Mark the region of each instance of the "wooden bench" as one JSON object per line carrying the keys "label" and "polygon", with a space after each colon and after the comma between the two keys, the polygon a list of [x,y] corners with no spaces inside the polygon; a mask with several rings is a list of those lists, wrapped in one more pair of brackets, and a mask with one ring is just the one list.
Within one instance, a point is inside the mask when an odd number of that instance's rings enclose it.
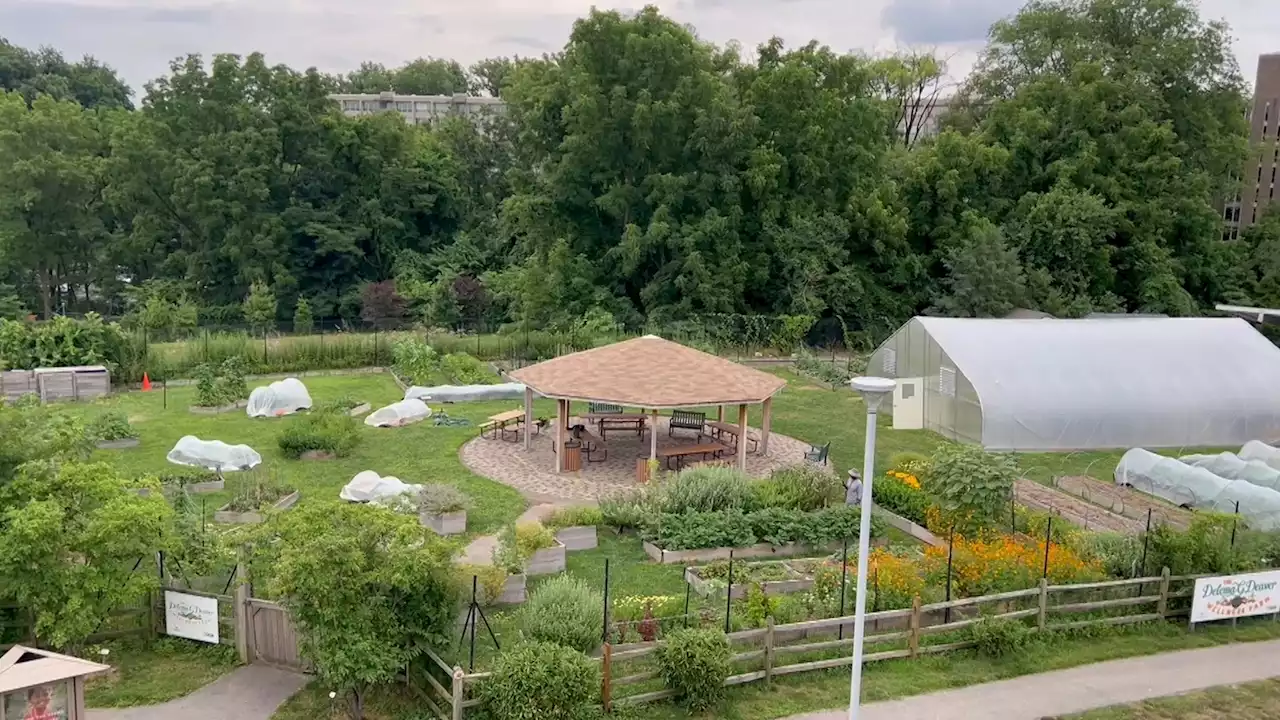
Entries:
{"label": "wooden bench", "polygon": [[[711,436],[719,440],[725,435],[733,436],[735,449],[741,429],[740,426],[720,421],[707,421],[706,426],[710,432]],[[752,445],[752,452],[758,451],[758,439],[747,434],[747,439]]]}
{"label": "wooden bench", "polygon": [[[669,469],[680,469],[687,458],[697,455],[702,457],[704,461],[710,458],[717,458],[725,452],[732,449],[720,442],[711,442],[694,445],[679,446],[657,449],[657,456],[664,459],[665,466]],[[670,467],[673,459],[676,463],[676,468]]]}
{"label": "wooden bench", "polygon": [[622,407],[615,404],[588,402],[588,412],[593,415],[606,414],[617,414],[622,412]]}
{"label": "wooden bench", "polygon": [[582,447],[585,457],[588,462],[602,462],[607,460],[607,445],[604,440],[585,428],[574,433],[574,437],[582,443]]}
{"label": "wooden bench", "polygon": [[493,435],[493,439],[497,439],[500,423],[497,421],[489,420],[479,425],[480,434],[482,438],[489,437],[485,434],[492,431]]}
{"label": "wooden bench", "polygon": [[705,424],[705,413],[679,410],[673,410],[669,424],[669,436],[674,436],[675,429],[682,429],[695,430],[701,437]]}

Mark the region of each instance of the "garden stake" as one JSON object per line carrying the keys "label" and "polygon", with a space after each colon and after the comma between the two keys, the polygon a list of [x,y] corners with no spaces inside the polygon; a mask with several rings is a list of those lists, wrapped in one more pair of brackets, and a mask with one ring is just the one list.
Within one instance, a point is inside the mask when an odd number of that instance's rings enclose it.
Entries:
{"label": "garden stake", "polygon": [[609,591],[610,569],[610,561],[607,557],[605,560],[604,573],[603,612],[602,642],[608,642],[609,614]]}
{"label": "garden stake", "polygon": [[263,335],[263,363],[265,367],[268,363],[268,355],[267,332],[264,328]]}
{"label": "garden stake", "polygon": [[[954,538],[954,523],[949,533],[947,571],[945,594],[945,601],[950,603],[952,592],[952,574],[953,560]],[[946,607],[945,614],[944,623],[951,623],[951,607]]]}
{"label": "garden stake", "polygon": [[1233,550],[1236,538],[1237,524],[1239,512],[1239,501],[1235,501],[1235,505],[1231,537],[1230,546]]}
{"label": "garden stake", "polygon": [[[842,578],[840,596],[840,617],[844,617],[845,613],[845,601],[847,582],[847,562],[848,540],[846,537],[842,542]],[[841,623],[838,631],[838,639],[843,640],[844,623]]]}
{"label": "garden stake", "polygon": [[1051,539],[1052,515],[1049,515],[1046,530],[1046,546],[1042,576],[1042,578],[1047,578],[1047,573],[1049,565],[1049,554]]}
{"label": "garden stake", "polygon": [[[1152,516],[1152,508],[1148,508],[1146,527],[1143,540],[1143,548],[1141,558],[1140,565],[1136,572],[1135,577],[1141,577],[1145,576],[1145,564],[1147,555]],[[1143,590],[1141,583],[1137,589],[1137,596],[1141,597]]]}
{"label": "garden stake", "polygon": [[691,589],[691,585],[686,578],[686,592],[684,604],[683,619],[684,617],[684,626],[687,628],[689,624],[689,606]]}
{"label": "garden stake", "polygon": [[162,405],[163,409],[167,409],[167,378],[162,381]]}
{"label": "garden stake", "polygon": [[228,591],[237,573],[239,566],[237,562],[237,565],[233,566],[232,571],[230,574],[222,592],[223,595],[227,594]]}
{"label": "garden stake", "polygon": [[1015,504],[1016,496],[1011,495],[1010,504],[1011,530],[1015,535],[1017,531],[1016,526],[1016,506]]}
{"label": "garden stake", "polygon": [[731,549],[729,554],[728,581],[726,591],[726,615],[724,627],[724,631],[727,635],[730,631],[731,604],[732,598],[733,572],[733,550]]}

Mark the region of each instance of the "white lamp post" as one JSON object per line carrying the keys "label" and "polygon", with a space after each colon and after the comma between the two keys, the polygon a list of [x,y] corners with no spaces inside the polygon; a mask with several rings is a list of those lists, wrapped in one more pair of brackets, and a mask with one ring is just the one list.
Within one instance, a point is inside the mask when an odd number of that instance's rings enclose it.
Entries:
{"label": "white lamp post", "polygon": [[896,384],[894,380],[877,377],[858,377],[851,380],[850,385],[863,397],[867,411],[867,423],[864,448],[863,489],[861,500],[858,566],[856,585],[853,651],[850,692],[849,720],[857,720],[859,712],[865,617],[866,595],[870,538],[872,494],[874,474],[874,456],[876,432],[876,416],[883,399],[895,390]]}

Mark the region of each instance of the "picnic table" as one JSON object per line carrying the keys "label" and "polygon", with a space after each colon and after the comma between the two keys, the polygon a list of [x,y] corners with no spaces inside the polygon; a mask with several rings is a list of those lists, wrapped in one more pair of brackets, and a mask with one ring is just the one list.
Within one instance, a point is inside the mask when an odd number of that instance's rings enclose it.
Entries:
{"label": "picnic table", "polygon": [[[704,424],[711,430],[710,435],[718,439],[727,434],[732,436],[736,445],[741,428],[737,425],[721,421],[708,421]],[[748,434],[747,438],[752,444],[752,452],[755,452],[758,447],[758,440]]]}
{"label": "picnic table", "polygon": [[[708,457],[717,458],[723,453],[733,449],[719,442],[711,442],[692,445],[677,446],[657,449],[657,456],[664,458],[665,466],[669,469],[680,469],[687,458],[697,455],[705,461]],[[671,467],[671,461],[675,459],[676,467]]]}
{"label": "picnic table", "polygon": [[607,431],[610,426],[619,426],[635,430],[637,434],[642,437],[648,416],[642,413],[590,413],[583,416],[584,419],[598,425],[602,439],[607,439]]}
{"label": "picnic table", "polygon": [[494,439],[505,439],[505,435],[508,430],[508,424],[514,423],[513,433],[514,439],[518,439],[518,431],[522,424],[526,412],[522,409],[517,409],[490,416],[487,422],[481,425],[481,433],[483,437],[486,431],[492,431]]}

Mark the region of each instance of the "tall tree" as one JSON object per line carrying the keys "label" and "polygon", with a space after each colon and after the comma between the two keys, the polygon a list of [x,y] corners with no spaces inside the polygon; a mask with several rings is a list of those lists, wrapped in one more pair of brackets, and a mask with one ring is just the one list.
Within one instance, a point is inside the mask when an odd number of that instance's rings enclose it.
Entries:
{"label": "tall tree", "polygon": [[19,92],[30,105],[39,95],[47,95],[57,100],[74,101],[87,108],[132,108],[130,97],[132,92],[113,70],[89,56],[76,63],[68,63],[62,54],[51,48],[30,51],[0,38],[0,90]]}

